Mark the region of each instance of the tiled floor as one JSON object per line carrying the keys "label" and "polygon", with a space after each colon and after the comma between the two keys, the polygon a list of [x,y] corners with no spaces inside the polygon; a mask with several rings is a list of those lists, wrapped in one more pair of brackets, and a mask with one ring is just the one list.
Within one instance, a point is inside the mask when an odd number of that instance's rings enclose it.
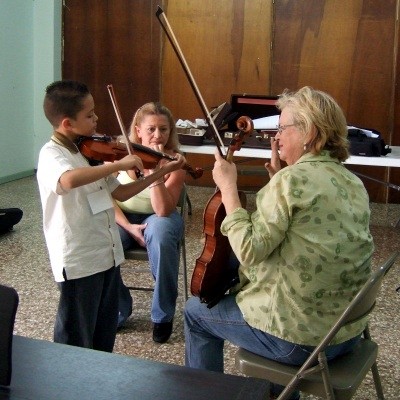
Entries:
{"label": "tiled floor", "polygon": [[[20,207],[24,212],[23,218],[11,233],[0,236],[0,282],[15,287],[20,297],[15,329],[16,334],[52,341],[52,331],[57,302],[57,290],[51,272],[41,226],[41,211],[35,177],[29,177],[0,185],[0,207]],[[371,333],[380,345],[379,366],[387,399],[400,399],[400,312],[400,295],[394,291],[400,284],[399,261],[395,266],[386,278],[375,310],[371,318]],[[176,315],[173,334],[169,342],[161,345],[154,343],[151,338],[151,325],[149,315],[151,292],[133,292],[134,302],[134,312],[127,325],[118,335],[114,352],[183,365],[184,347],[182,313],[184,298],[181,289]],[[400,227],[394,226],[400,217],[400,205],[371,204],[372,214],[371,228],[376,244],[376,251],[374,257],[374,267],[378,266],[391,252],[399,248],[400,238]],[[193,209],[193,215],[186,218],[186,242],[189,277],[203,246],[201,241],[202,215],[207,199],[211,196],[213,189],[209,188],[188,187]],[[122,268],[125,282],[135,284],[151,283],[146,264],[128,262]],[[370,373],[354,398],[360,400],[376,398]],[[234,365],[235,347],[227,343],[225,359],[227,373],[237,374]],[[248,195],[248,206],[252,208],[254,196]],[[313,397],[304,395],[302,399],[310,399]]]}

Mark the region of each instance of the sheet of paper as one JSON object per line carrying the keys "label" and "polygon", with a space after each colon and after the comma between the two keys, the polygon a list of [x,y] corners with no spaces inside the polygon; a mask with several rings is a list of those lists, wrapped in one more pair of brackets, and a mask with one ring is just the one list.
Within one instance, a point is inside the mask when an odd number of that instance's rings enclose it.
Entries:
{"label": "sheet of paper", "polygon": [[110,195],[107,190],[102,189],[98,191],[88,194],[88,196],[87,197],[93,214],[96,214],[102,211],[104,211],[113,207],[113,203]]}
{"label": "sheet of paper", "polygon": [[276,128],[279,123],[279,115],[274,115],[272,116],[264,117],[256,119],[253,120],[254,128],[259,130],[266,129],[272,129],[270,130],[276,129]]}

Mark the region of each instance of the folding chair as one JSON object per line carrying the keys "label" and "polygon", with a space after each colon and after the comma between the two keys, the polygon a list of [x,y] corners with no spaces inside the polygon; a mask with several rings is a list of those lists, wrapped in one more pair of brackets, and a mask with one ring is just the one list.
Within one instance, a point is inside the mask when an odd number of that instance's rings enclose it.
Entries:
{"label": "folding chair", "polygon": [[351,352],[334,359],[328,363],[325,354],[325,350],[340,329],[344,326],[360,319],[369,314],[375,306],[376,298],[382,283],[383,278],[390,269],[399,255],[399,252],[395,252],[387,260],[370,278],[355,297],[320,343],[301,367],[288,365],[267,359],[240,348],[236,354],[236,365],[239,370],[246,375],[259,378],[263,378],[286,387],[277,399],[282,400],[286,399],[297,389],[318,396],[329,399],[350,399],[362,382],[369,370],[372,372],[378,399],[384,399],[383,391],[376,361],[378,353],[378,345],[372,340],[367,326],[360,341]]}
{"label": "folding chair", "polygon": [[[181,254],[182,262],[182,268],[185,302],[188,298],[188,290],[187,267],[186,253],[185,240],[185,234],[183,234],[182,238],[179,244],[179,250]],[[125,251],[125,256],[126,260],[149,261],[147,250],[144,248],[136,248]],[[189,199],[186,188],[186,185],[184,185],[177,205],[180,209],[180,215],[182,216],[184,223],[184,233],[185,231],[185,217],[186,207]],[[154,289],[150,287],[127,286],[129,290],[134,290],[153,291]],[[189,209],[190,214],[191,216],[191,207]]]}
{"label": "folding chair", "polygon": [[14,324],[19,300],[16,290],[8,286],[0,285],[0,386],[9,386],[11,381],[12,367],[12,344]]}

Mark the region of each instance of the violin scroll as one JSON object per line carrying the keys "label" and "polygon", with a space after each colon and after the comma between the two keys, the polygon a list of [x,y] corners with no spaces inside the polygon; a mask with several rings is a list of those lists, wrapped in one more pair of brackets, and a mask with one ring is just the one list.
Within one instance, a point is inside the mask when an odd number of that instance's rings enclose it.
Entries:
{"label": "violin scroll", "polygon": [[[197,179],[201,177],[202,177],[203,173],[203,169],[198,167],[194,168],[194,169],[190,167],[190,168],[187,169],[187,171],[191,176],[193,179]],[[186,169],[185,166],[184,169]]]}
{"label": "violin scroll", "polygon": [[240,150],[245,137],[250,135],[254,131],[254,126],[253,122],[248,116],[242,116],[238,119],[236,124],[239,130],[235,135],[231,141],[229,147],[228,152],[226,158],[227,161],[232,162],[234,152]]}
{"label": "violin scroll", "polygon": [[254,129],[254,125],[252,120],[247,116],[242,116],[240,117],[239,117],[236,123],[237,128],[241,131],[248,133],[251,133]]}

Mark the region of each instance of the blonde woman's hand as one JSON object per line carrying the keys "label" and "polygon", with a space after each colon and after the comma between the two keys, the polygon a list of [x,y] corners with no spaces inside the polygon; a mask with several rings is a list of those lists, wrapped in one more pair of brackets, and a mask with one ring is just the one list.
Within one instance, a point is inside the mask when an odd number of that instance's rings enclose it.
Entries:
{"label": "blonde woman's hand", "polygon": [[227,161],[220,155],[217,150],[215,153],[215,160],[214,167],[212,171],[212,175],[215,183],[221,191],[231,188],[236,188],[237,176],[237,169],[235,164]]}
{"label": "blonde woman's hand", "polygon": [[278,172],[281,168],[281,164],[279,154],[279,140],[278,140],[273,137],[271,139],[271,157],[270,161],[266,162],[264,165],[269,174],[269,177],[272,178],[275,173]]}
{"label": "blonde woman's hand", "polygon": [[128,232],[135,240],[140,246],[145,247],[146,247],[143,232],[147,226],[147,224],[130,224],[128,228],[126,229]]}

